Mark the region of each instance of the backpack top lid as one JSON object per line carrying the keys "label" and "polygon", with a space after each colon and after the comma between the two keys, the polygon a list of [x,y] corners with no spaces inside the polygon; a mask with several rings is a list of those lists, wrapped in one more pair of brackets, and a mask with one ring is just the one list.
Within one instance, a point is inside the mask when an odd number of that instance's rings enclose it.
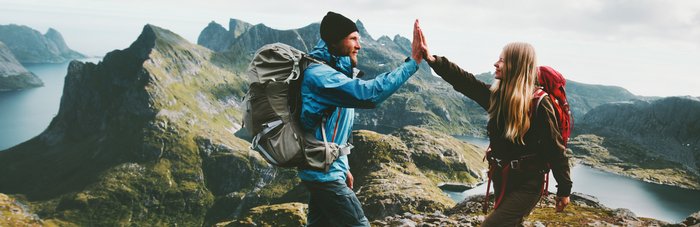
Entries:
{"label": "backpack top lid", "polygon": [[544,92],[536,92],[534,98],[538,99],[535,105],[539,105],[539,99],[545,92],[549,94],[553,102],[560,131],[566,147],[566,143],[570,137],[573,126],[573,117],[571,113],[565,90],[566,81],[562,74],[548,66],[539,66],[538,82]]}
{"label": "backpack top lid", "polygon": [[296,80],[301,73],[299,62],[304,57],[304,52],[303,52],[283,43],[274,43],[272,44],[268,44],[260,48],[255,54],[248,68],[248,75],[251,83],[264,83],[270,81]]}
{"label": "backpack top lid", "polygon": [[[539,66],[539,70],[538,81],[541,87],[543,85],[544,90],[550,93],[558,92],[559,88],[564,89],[565,85],[566,85],[566,81],[562,74],[552,68],[548,66]],[[558,96],[558,94],[554,94],[552,95]]]}

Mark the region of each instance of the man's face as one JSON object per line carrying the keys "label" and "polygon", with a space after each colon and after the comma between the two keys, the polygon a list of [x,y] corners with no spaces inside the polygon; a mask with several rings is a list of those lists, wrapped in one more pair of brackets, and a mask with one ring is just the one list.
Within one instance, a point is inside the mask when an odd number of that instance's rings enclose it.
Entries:
{"label": "man's face", "polygon": [[342,56],[348,56],[351,58],[351,62],[353,67],[357,66],[358,61],[357,58],[358,53],[361,48],[360,41],[360,36],[358,32],[352,32],[347,36],[343,39],[338,42],[337,47],[337,55]]}

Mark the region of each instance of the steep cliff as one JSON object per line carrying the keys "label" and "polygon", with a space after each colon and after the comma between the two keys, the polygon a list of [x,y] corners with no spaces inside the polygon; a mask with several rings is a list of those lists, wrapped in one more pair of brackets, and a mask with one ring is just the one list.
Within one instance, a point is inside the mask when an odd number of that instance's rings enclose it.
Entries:
{"label": "steep cliff", "polygon": [[20,25],[11,24],[9,25],[0,25],[0,42],[4,42],[12,51],[19,62],[24,63],[60,63],[69,61],[73,59],[84,58],[84,55],[70,49],[65,42],[61,34],[54,29],[49,29],[45,35],[29,27]]}
{"label": "steep cliff", "polygon": [[16,90],[34,87],[38,87],[43,86],[43,82],[35,75],[22,66],[16,59],[10,50],[4,43],[0,42],[0,91]]}

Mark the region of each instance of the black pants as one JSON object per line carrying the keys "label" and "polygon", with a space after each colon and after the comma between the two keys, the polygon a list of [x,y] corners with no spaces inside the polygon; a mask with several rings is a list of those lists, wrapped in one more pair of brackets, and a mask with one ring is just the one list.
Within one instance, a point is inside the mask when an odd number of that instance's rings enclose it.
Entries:
{"label": "black pants", "polygon": [[343,181],[333,181],[331,182],[304,182],[304,184],[310,192],[309,209],[307,216],[307,226],[359,226],[370,226],[368,220],[365,216],[360,203],[355,194]]}
{"label": "black pants", "polygon": [[[544,181],[544,174],[538,173],[520,173],[516,171],[510,173],[507,179],[506,186],[506,190],[502,200],[498,208],[494,210],[487,216],[482,224],[483,227],[496,226],[521,226],[525,216],[529,215],[540,200]],[[503,178],[499,173],[495,173],[493,178],[494,182],[494,196],[497,198],[500,193],[503,182]]]}

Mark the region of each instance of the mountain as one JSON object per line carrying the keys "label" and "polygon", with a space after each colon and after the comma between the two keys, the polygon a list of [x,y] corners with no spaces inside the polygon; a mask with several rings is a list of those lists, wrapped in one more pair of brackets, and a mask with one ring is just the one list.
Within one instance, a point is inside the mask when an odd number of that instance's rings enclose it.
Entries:
{"label": "mountain", "polygon": [[24,63],[60,63],[69,61],[73,59],[84,58],[86,56],[70,49],[66,44],[61,34],[51,27],[44,36],[39,32],[29,27],[21,25],[9,24],[11,25],[0,25],[0,41],[5,43],[12,51],[19,62]]}
{"label": "mountain", "polygon": [[248,30],[252,25],[246,22],[235,19],[230,19],[229,24],[229,28],[228,30],[221,25],[213,21],[200,33],[197,43],[210,49],[216,51],[223,51],[228,49],[240,35]]}
{"label": "mountain", "polygon": [[267,203],[287,191],[274,190],[278,187],[289,188],[297,179],[293,171],[273,169],[255,152],[248,150],[249,143],[232,135],[241,127],[240,105],[246,83],[242,77],[218,66],[217,54],[194,44],[167,30],[147,24],[138,38],[129,48],[111,52],[98,64],[74,61],[70,63],[59,111],[46,130],[36,137],[0,153],[0,193],[23,195],[44,221],[56,223],[70,222],[79,225],[133,225],[150,224],[200,226],[208,219],[214,220],[245,211],[249,208]]}
{"label": "mountain", "polygon": [[571,141],[574,154],[580,155],[588,164],[602,166],[611,171],[643,179],[652,182],[676,185],[689,188],[700,189],[700,99],[693,97],[670,97],[651,101],[635,101],[611,103],[598,106],[587,113],[576,131],[577,136]]}
{"label": "mountain", "polygon": [[11,51],[4,43],[0,42],[0,91],[15,90],[43,86],[43,82],[35,75],[22,66],[15,58]]}

